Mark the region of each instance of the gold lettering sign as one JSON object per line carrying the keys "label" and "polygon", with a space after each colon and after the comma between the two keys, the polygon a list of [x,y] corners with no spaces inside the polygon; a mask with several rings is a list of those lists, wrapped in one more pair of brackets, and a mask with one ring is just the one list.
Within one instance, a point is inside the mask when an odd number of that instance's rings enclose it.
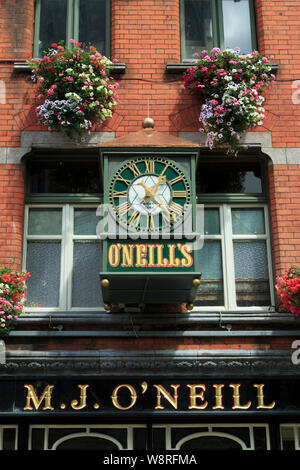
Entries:
{"label": "gold lettering sign", "polygon": [[163,395],[166,400],[172,405],[174,409],[178,409],[178,389],[180,386],[179,384],[175,385],[169,385],[173,388],[174,394],[172,397],[171,393],[166,390],[162,385],[155,384],[153,385],[157,390],[157,403],[155,407],[155,409],[160,409],[160,410],[164,409],[164,407],[161,403],[161,395]]}
{"label": "gold lettering sign", "polygon": [[[123,383],[115,386],[110,397],[99,397],[101,402],[110,399],[110,403],[117,409],[121,411],[127,411],[133,409],[139,399],[142,406],[143,396],[147,396],[146,401],[146,408],[152,410],[165,410],[168,403],[175,410],[194,410],[198,411],[209,410],[223,410],[229,407],[233,410],[246,410],[250,408],[258,410],[272,410],[276,405],[275,400],[270,400],[266,404],[264,390],[265,384],[253,384],[244,391],[241,383],[225,383],[195,384],[172,384],[168,386],[160,384],[151,385],[143,380],[138,387],[127,383]],[[89,384],[78,384],[78,399],[72,398],[67,404],[64,397],[58,397],[64,401],[54,403],[53,395],[55,389],[55,385],[46,385],[40,395],[33,384],[24,384],[26,392],[24,411],[52,411],[56,408],[80,411],[90,407],[100,411],[108,405],[102,406],[97,402],[88,400],[94,396],[96,391],[88,393]],[[154,391],[156,392],[152,404],[149,400]],[[247,401],[247,396],[249,392],[253,398]],[[146,394],[152,389],[151,395]],[[189,392],[188,398],[185,392]],[[224,401],[224,392],[226,397]],[[256,392],[256,400],[254,392]]]}
{"label": "gold lettering sign", "polygon": [[81,410],[85,408],[87,404],[87,388],[90,386],[88,385],[78,385],[78,386],[80,389],[80,399],[79,401],[74,399],[71,403],[71,407],[75,410]]}
{"label": "gold lettering sign", "polygon": [[224,386],[224,384],[213,384],[213,386],[215,389],[215,405],[211,408],[214,410],[219,409],[224,410],[223,401],[223,397],[222,390]]}
{"label": "gold lettering sign", "polygon": [[[190,388],[190,405],[187,409],[195,409],[202,410],[207,408],[208,404],[208,402],[204,400],[204,393],[206,390],[206,386],[203,384],[195,384],[191,385],[189,384],[186,386]],[[200,405],[196,402],[199,398],[203,403]],[[202,392],[198,392],[198,389],[202,390],[200,391]]]}
{"label": "gold lettering sign", "polygon": [[193,266],[194,260],[192,254],[192,248],[189,244],[175,243],[170,243],[166,245],[157,243],[158,244],[130,244],[114,243],[109,246],[108,253],[108,259],[109,265],[113,268],[121,267],[124,268],[177,268],[189,268]]}
{"label": "gold lettering sign", "polygon": [[[128,384],[120,384],[114,389],[112,394],[111,397],[112,402],[115,407],[116,408],[120,410],[128,410],[132,408],[135,404],[137,399],[137,393],[135,389],[132,385]],[[118,393],[121,388],[126,388],[128,389],[130,393],[131,401],[128,406],[124,406],[120,405],[119,400]]]}
{"label": "gold lettering sign", "polygon": [[237,409],[241,409],[242,410],[250,408],[251,404],[251,401],[248,401],[247,404],[243,405],[241,405],[240,400],[240,393],[239,391],[241,384],[232,384],[228,385],[232,388],[233,388],[233,404],[232,408],[233,410]]}
{"label": "gold lettering sign", "polygon": [[[27,388],[26,405],[23,410],[34,410],[32,409],[38,410],[44,400],[46,402],[45,403],[41,410],[54,410],[54,408],[51,404],[52,393],[54,386],[55,385],[47,385],[44,389],[42,394],[40,398],[39,399],[37,395],[34,386],[30,384],[25,384],[24,387]],[[34,408],[31,404],[31,400],[33,402]]]}
{"label": "gold lettering sign", "polygon": [[258,403],[256,409],[273,409],[275,406],[275,401],[268,405],[265,405],[264,400],[264,384],[254,384],[253,386],[257,388],[257,399]]}

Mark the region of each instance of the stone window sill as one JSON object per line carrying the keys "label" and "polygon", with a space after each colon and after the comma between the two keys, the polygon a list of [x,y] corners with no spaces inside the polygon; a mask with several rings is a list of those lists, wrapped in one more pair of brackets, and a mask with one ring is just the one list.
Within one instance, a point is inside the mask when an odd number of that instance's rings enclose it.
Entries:
{"label": "stone window sill", "polygon": [[[171,74],[181,74],[185,72],[186,70],[194,65],[193,61],[189,62],[173,63],[167,63],[166,66],[166,73]],[[270,64],[272,68],[272,72],[276,75],[278,70],[278,64]]]}
{"label": "stone window sill", "polygon": [[[14,64],[14,71],[19,72],[30,72],[31,69],[30,68],[26,61],[15,61]],[[126,64],[124,63],[115,63],[112,72],[113,75],[118,74],[124,74],[126,70]]]}

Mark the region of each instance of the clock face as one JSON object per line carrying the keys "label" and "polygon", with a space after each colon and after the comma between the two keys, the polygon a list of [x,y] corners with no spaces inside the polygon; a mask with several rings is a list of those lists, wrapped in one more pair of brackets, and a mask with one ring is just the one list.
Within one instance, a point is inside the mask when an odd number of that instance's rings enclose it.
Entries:
{"label": "clock face", "polygon": [[114,209],[117,218],[120,224],[135,231],[144,232],[157,232],[164,229],[168,230],[172,230],[182,222],[185,215],[186,205],[190,203],[191,195],[191,191],[190,184],[182,169],[174,162],[161,157],[139,157],[126,162],[121,167],[116,173],[112,179],[109,190],[109,200]]}

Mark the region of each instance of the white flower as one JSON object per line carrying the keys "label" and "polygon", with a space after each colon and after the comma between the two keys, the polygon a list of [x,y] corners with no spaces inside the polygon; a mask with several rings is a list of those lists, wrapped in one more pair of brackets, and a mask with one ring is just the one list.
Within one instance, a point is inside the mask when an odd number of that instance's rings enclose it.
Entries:
{"label": "white flower", "polygon": [[77,101],[82,101],[82,99],[77,93],[73,92],[68,92],[70,93],[66,93],[65,96],[67,98],[71,98]]}

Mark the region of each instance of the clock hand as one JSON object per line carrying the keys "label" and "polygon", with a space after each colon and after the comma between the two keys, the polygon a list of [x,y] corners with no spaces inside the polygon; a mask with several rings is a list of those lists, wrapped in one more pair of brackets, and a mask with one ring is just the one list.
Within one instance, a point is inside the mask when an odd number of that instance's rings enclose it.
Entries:
{"label": "clock hand", "polygon": [[142,186],[145,191],[145,197],[144,195],[143,200],[145,203],[147,198],[151,198],[152,196],[151,188],[149,188],[149,187],[145,185],[144,181],[141,181],[141,182],[137,184],[141,186]]}
{"label": "clock hand", "polygon": [[[144,188],[145,192],[146,193],[144,198],[143,199],[144,203],[147,200],[145,199],[150,198],[151,201],[157,205],[159,205],[161,208],[169,213],[169,211],[165,205],[161,197],[152,189],[154,187],[149,187],[145,185],[144,181],[139,182],[141,183],[137,183],[140,185]],[[161,202],[159,203],[155,200],[155,197]]]}
{"label": "clock hand", "polygon": [[152,198],[149,198],[163,209],[161,210],[163,210],[169,214],[170,214],[169,210],[165,204],[164,203],[161,197],[157,194],[155,194],[155,198],[156,196],[157,198],[160,202],[160,204]]}
{"label": "clock hand", "polygon": [[152,187],[151,185],[150,189],[152,189],[155,193],[157,190],[159,185],[162,184],[166,184],[166,176],[164,175],[159,175],[158,178],[157,184],[156,182]]}

